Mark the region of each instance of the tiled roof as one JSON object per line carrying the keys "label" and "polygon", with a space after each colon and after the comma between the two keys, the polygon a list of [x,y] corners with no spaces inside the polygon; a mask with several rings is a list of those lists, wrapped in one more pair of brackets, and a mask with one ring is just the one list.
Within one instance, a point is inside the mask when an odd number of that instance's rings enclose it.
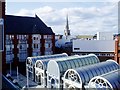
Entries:
{"label": "tiled roof", "polygon": [[52,27],[47,27],[45,23],[36,15],[35,17],[26,17],[20,16],[6,15],[5,21],[6,23],[6,34],[38,34],[49,35],[53,35],[54,34],[51,28]]}

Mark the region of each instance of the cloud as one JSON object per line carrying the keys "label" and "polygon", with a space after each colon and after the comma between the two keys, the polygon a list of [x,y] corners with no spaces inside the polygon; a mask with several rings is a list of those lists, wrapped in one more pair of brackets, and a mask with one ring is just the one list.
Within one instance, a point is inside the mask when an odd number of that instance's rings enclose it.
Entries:
{"label": "cloud", "polygon": [[36,13],[48,26],[52,27],[53,31],[57,34],[63,34],[64,32],[65,27],[66,23],[66,15],[68,12],[69,18],[69,22],[70,28],[72,35],[83,34],[95,34],[99,31],[109,31],[115,33],[119,32],[118,31],[118,27],[117,29],[118,23],[117,3],[102,3],[104,4],[100,7],[90,6],[92,7],[76,7],[64,8],[58,9],[48,6],[46,6],[34,9],[35,10],[22,9],[16,13],[14,13],[14,15],[25,16],[35,16]]}

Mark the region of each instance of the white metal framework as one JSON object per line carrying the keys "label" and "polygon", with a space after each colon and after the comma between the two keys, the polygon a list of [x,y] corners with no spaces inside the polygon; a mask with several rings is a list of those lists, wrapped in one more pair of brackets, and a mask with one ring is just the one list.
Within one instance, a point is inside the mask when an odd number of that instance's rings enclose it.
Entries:
{"label": "white metal framework", "polygon": [[[35,64],[35,82],[39,84],[39,86],[40,84],[42,88],[43,86],[43,88],[47,86],[47,77],[46,73],[47,69],[47,65],[50,60],[50,59],[46,59],[44,60],[37,60]],[[60,59],[67,58],[72,58],[70,57],[75,58],[80,57],[77,55],[73,55],[75,56],[63,57],[59,58]],[[51,60],[57,60],[58,58],[54,58],[54,59]],[[52,70],[54,70],[53,68]]]}
{"label": "white metal framework", "polygon": [[26,61],[26,74],[29,78],[30,79],[35,80],[35,67],[34,69],[35,65],[35,64],[37,60],[42,60],[40,61],[47,59],[59,58],[63,57],[67,57],[68,55],[65,53],[60,54],[48,55],[42,56],[28,57]]}
{"label": "white metal framework", "polygon": [[50,88],[61,88],[62,86],[61,87],[62,83],[62,79],[61,78],[66,70],[74,68],[76,68],[84,66],[93,64],[98,63],[100,62],[96,55],[92,54],[89,55],[81,56],[75,58],[71,57],[72,58],[67,57],[63,59],[53,60],[52,60],[48,62],[47,73],[47,87]]}
{"label": "white metal framework", "polygon": [[64,87],[64,88],[68,88],[72,87],[77,88],[85,88],[86,85],[87,87],[89,80],[90,82],[90,79],[96,76],[97,76],[110,72],[114,70],[119,69],[119,63],[118,65],[115,61],[111,60],[107,60],[107,61],[99,63],[98,63],[91,65],[86,66],[74,69],[68,69],[65,73],[63,78],[61,79],[63,79]]}
{"label": "white metal framework", "polygon": [[89,88],[95,88],[97,90],[101,88],[104,88],[104,90],[108,89],[106,90],[110,89],[108,90],[119,90],[120,88],[120,69],[116,70],[115,70],[108,73],[104,74],[100,76],[93,77],[90,81],[88,85]]}

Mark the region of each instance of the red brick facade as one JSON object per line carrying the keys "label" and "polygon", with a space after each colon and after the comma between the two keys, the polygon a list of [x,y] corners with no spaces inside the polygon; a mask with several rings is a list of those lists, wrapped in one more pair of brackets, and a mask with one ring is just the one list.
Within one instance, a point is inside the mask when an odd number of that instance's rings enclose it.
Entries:
{"label": "red brick facade", "polygon": [[[27,45],[27,48],[23,46],[24,49],[28,51],[26,51],[28,57],[34,56],[33,53],[34,53],[33,48],[34,50],[34,44],[36,43],[33,42],[34,38],[34,36],[30,35],[18,35],[20,34],[16,35],[12,34],[11,36],[11,34],[7,34],[7,35],[12,42],[12,46],[10,47],[12,47],[12,52],[14,56],[13,57],[13,62],[14,66],[16,66],[18,61],[20,61],[19,55],[20,49],[20,45],[22,45],[18,42],[21,42],[18,40],[22,40],[18,37],[21,36],[26,36],[27,39],[25,40],[24,38],[22,39],[26,41],[24,42],[28,42],[23,45]],[[51,37],[51,39],[46,38],[46,39],[43,37],[48,35],[40,35],[41,37],[40,41],[39,39],[39,44],[42,44],[40,46],[40,50],[37,50],[41,52],[37,52],[40,54],[38,55],[45,55],[45,47],[46,49],[45,45],[45,43],[46,45],[45,40],[49,40],[51,43],[49,44],[53,46],[51,46],[51,50],[50,53],[51,51],[53,52],[49,54],[53,54],[54,53],[55,45],[55,41],[54,43],[55,39],[54,41],[55,37],[54,39],[55,35],[50,35]],[[11,51],[11,50],[8,49],[10,48],[6,49],[6,53],[7,52]],[[4,43],[8,45],[10,45],[6,43],[8,42]],[[47,48],[49,48],[48,46]],[[4,57],[6,57],[5,55]],[[25,60],[24,61],[25,63]]]}
{"label": "red brick facade", "polygon": [[115,44],[115,61],[118,61],[116,62],[120,64],[120,37],[119,35],[116,39]]}

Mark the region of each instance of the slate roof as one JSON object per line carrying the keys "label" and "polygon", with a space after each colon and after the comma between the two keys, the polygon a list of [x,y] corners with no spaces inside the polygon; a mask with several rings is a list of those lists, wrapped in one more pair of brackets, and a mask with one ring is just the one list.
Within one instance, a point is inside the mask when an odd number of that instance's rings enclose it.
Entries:
{"label": "slate roof", "polygon": [[50,35],[54,35],[54,33],[51,28],[52,27],[47,27],[45,23],[36,15],[34,16],[36,17],[26,17],[20,16],[6,15],[5,21],[6,23],[6,34],[35,34]]}

